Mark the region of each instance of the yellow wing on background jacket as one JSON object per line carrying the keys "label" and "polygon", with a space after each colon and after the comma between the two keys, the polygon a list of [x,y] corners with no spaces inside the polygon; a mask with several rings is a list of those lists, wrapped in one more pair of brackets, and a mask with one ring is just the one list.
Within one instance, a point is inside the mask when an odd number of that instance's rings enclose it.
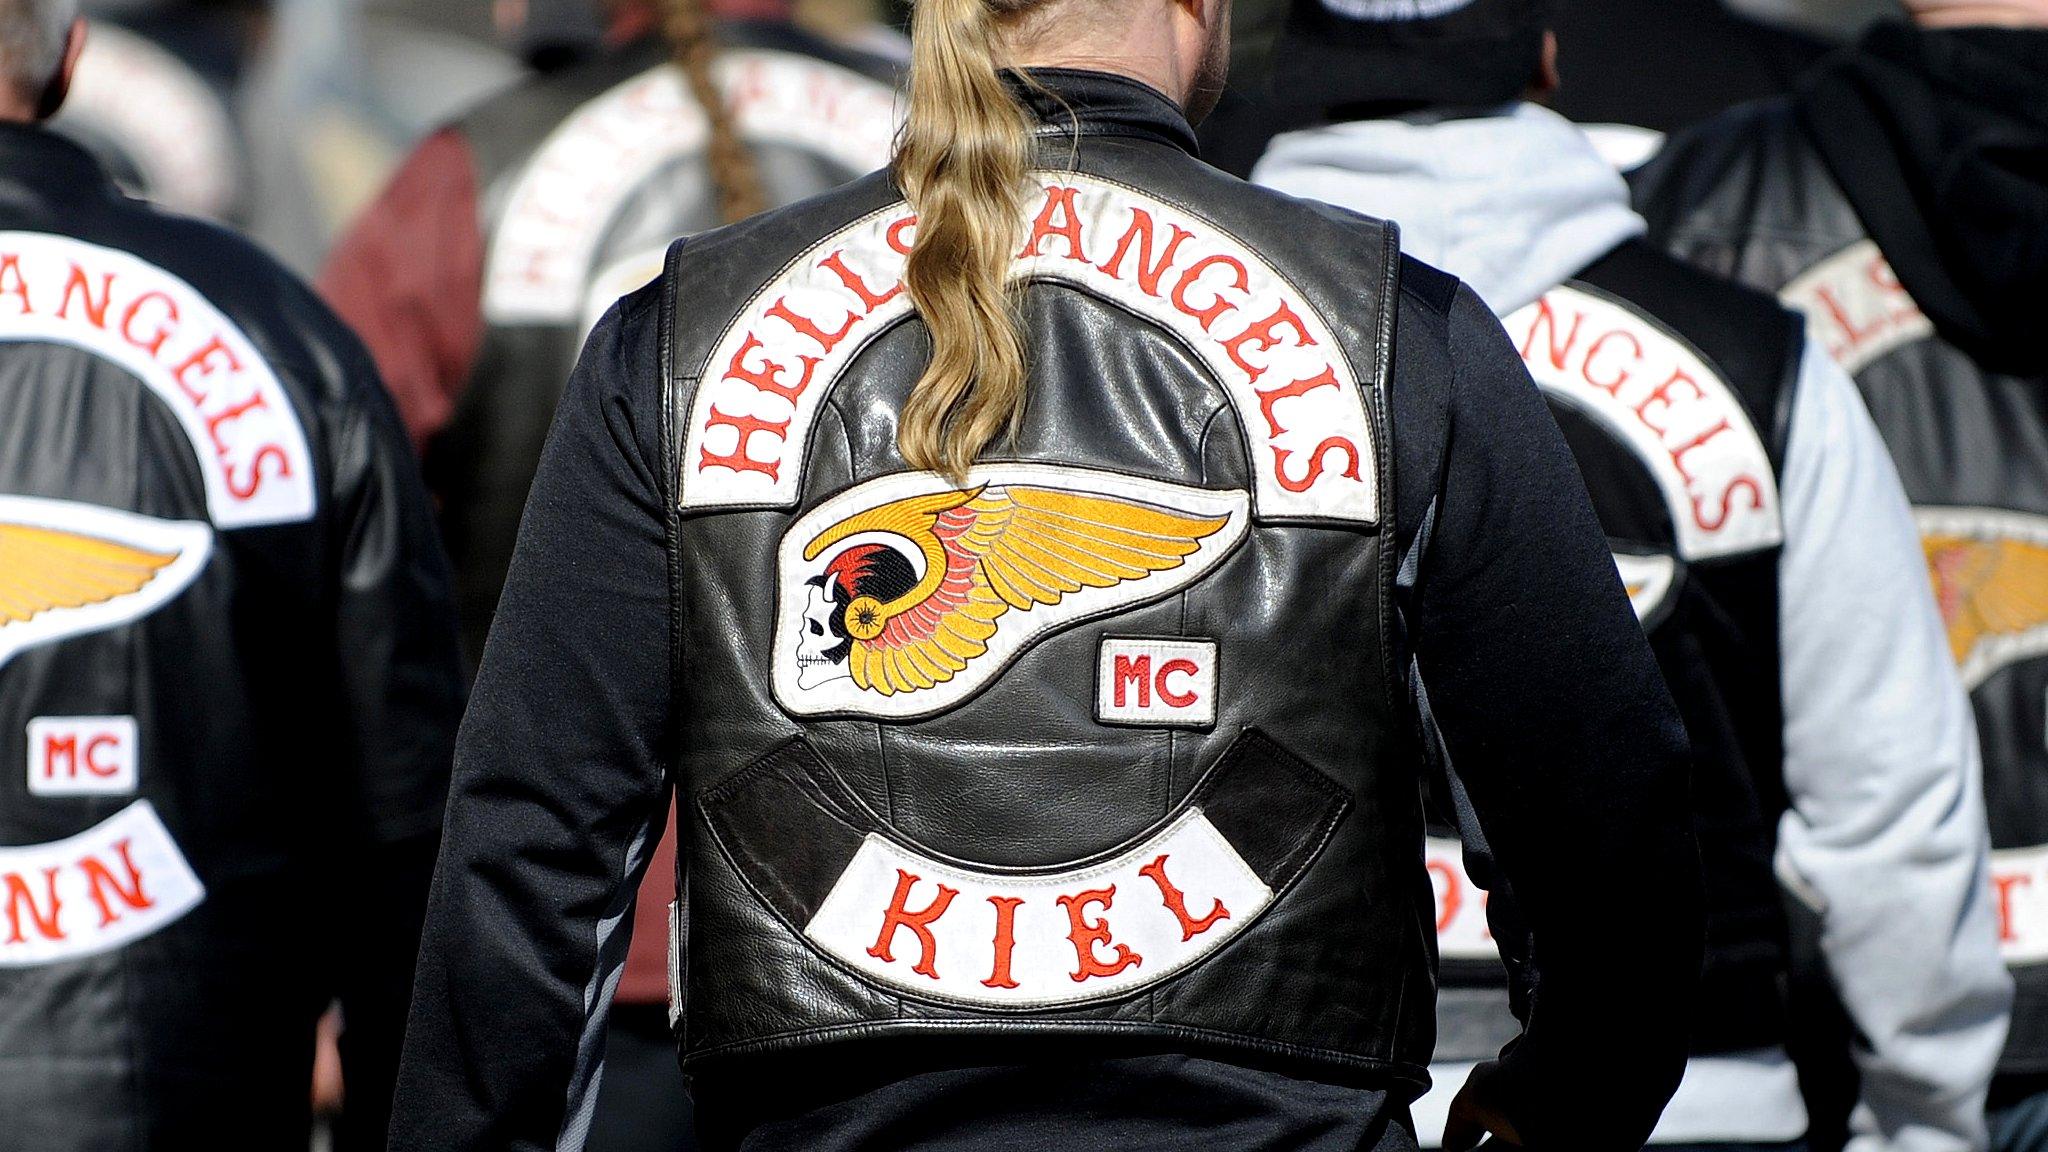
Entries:
{"label": "yellow wing on background jacket", "polygon": [[0,626],[24,622],[51,610],[86,607],[138,592],[177,558],[177,553],[158,553],[97,537],[46,527],[0,522]]}

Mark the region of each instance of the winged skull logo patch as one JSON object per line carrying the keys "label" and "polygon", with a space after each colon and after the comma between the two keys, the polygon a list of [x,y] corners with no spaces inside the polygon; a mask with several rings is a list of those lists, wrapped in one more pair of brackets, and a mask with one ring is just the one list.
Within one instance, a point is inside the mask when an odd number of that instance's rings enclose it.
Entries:
{"label": "winged skull logo patch", "polygon": [[0,495],[0,667],[27,648],[101,630],[144,617],[185,589],[198,575],[212,549],[212,529],[203,523],[165,521],[74,502]]}
{"label": "winged skull logo patch", "polygon": [[1964,685],[1972,690],[2007,665],[2048,653],[2048,517],[1990,509],[1962,508],[1921,508],[1915,512],[1936,597]]}
{"label": "winged skull logo patch", "polygon": [[986,686],[1018,655],[1045,636],[1076,623],[1168,595],[1201,579],[1239,542],[1248,526],[1249,495],[1241,491],[1215,491],[1078,468],[1044,465],[999,465],[975,469],[964,487],[927,473],[901,473],[856,486],[797,520],[781,543],[774,676],[777,698],[794,714],[846,713],[899,719],[927,715],[955,706]]}

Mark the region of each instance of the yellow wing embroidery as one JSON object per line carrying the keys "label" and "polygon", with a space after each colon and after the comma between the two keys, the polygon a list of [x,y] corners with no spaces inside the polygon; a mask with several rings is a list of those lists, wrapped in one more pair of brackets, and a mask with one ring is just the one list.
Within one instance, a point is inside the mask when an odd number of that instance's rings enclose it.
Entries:
{"label": "yellow wing embroidery", "polygon": [[1105,588],[1177,568],[1228,522],[1228,517],[1193,516],[1121,498],[1037,487],[1007,485],[895,501],[835,526],[806,549],[813,558],[833,541],[864,531],[891,530],[915,542],[928,558],[925,576],[908,594],[885,605],[863,598],[848,605],[847,625],[854,638],[848,665],[857,685],[886,695],[929,688],[947,681],[985,653],[1003,615],[1054,604],[1085,588]]}
{"label": "yellow wing embroidery", "polygon": [[1967,662],[1980,644],[1995,637],[2025,633],[2048,626],[2048,546],[2015,539],[1985,539],[1931,533],[1922,539],[1940,610],[1946,623],[1954,658],[1960,666]]}
{"label": "yellow wing embroidery", "polygon": [[138,592],[177,558],[177,553],[158,553],[79,533],[15,523],[0,523],[0,627],[27,621],[47,611],[84,607]]}

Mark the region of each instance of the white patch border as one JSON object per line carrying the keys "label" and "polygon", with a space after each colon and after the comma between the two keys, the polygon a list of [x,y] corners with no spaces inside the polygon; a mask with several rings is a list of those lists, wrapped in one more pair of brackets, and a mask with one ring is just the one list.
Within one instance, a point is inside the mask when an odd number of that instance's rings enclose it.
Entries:
{"label": "white patch border", "polygon": [[1626,588],[1632,577],[1640,577],[1644,590],[1640,597],[1631,594],[1630,600],[1640,624],[1647,630],[1654,628],[1664,618],[1670,597],[1678,583],[1680,562],[1675,557],[1661,553],[1637,553],[1614,551],[1613,555],[1618,573]]}
{"label": "white patch border", "polygon": [[169,407],[190,444],[203,479],[210,520],[224,529],[307,521],[317,509],[316,470],[296,406],[268,362],[237,324],[187,281],[128,252],[51,233],[0,230],[0,253],[19,256],[27,283],[45,288],[66,282],[72,264],[94,272],[112,272],[116,279],[143,285],[134,300],[156,291],[172,302],[180,331],[203,331],[217,336],[240,365],[247,395],[261,400],[250,410],[270,413],[264,427],[274,432],[274,440],[258,447],[249,467],[259,469],[263,450],[273,444],[285,453],[287,471],[264,474],[253,498],[237,498],[228,486],[227,471],[234,463],[215,450],[205,414],[183,391],[170,368],[152,354],[114,333],[81,321],[59,320],[47,309],[24,315],[0,305],[0,342],[37,342],[67,345],[109,361],[138,378]]}
{"label": "white patch border", "polygon": [[[486,258],[482,311],[489,323],[508,326],[573,323],[585,309],[599,246],[620,205],[662,167],[702,150],[708,139],[708,122],[672,63],[664,62],[625,80],[579,106],[542,141],[513,184]],[[754,68],[772,74],[759,86],[768,94],[807,93],[822,78],[878,103],[886,100],[899,115],[901,106],[892,87],[856,71],[802,54],[763,48],[737,47],[722,52],[713,69],[728,98]],[[817,152],[852,172],[867,173],[888,163],[896,118],[872,138],[835,131],[814,131],[810,118],[747,105],[739,109],[739,129],[749,141],[784,144]],[[606,197],[571,228],[549,210],[553,174],[564,169],[605,172]],[[521,259],[546,249],[551,273],[530,284],[513,271]],[[633,125],[630,147],[615,143],[621,123]],[[552,243],[531,243],[528,235],[552,235]],[[662,114],[651,117],[644,108],[652,99]]]}
{"label": "white patch border", "polygon": [[2030,897],[2023,912],[2018,906],[2011,906],[2013,924],[2025,923],[2025,930],[2015,932],[2012,940],[2000,939],[2001,958],[2008,966],[2023,967],[2048,962],[2048,845],[2012,849],[1992,849],[1987,877],[1995,911],[2001,908],[1996,878],[2003,876],[2025,876]]}
{"label": "white patch border", "polygon": [[[1096,668],[1095,718],[1098,723],[1111,727],[1213,729],[1218,711],[1217,693],[1221,683],[1221,646],[1216,640],[1204,637],[1120,635],[1105,635],[1099,641]],[[1124,714],[1114,714],[1112,702],[1114,657],[1127,652],[1169,658],[1199,655],[1202,712],[1185,716],[1139,714],[1135,706],[1127,706]]]}
{"label": "white patch border", "polygon": [[[21,873],[68,865],[84,854],[126,838],[131,842],[131,857],[147,852],[154,867],[143,867],[144,874],[156,883],[151,909],[130,911],[112,926],[90,932],[86,943],[76,944],[35,940],[34,944],[0,944],[0,969],[34,968],[82,959],[115,950],[151,935],[172,924],[205,900],[206,891],[148,799],[138,799],[107,819],[71,837],[39,844],[0,848],[0,873]],[[91,903],[74,898],[63,903],[90,911]]]}
{"label": "white patch border", "polygon": [[1664,445],[1617,399],[1553,366],[1547,353],[1522,358],[1544,395],[1588,417],[1648,467],[1662,495],[1674,531],[1679,558],[1690,562],[1751,554],[1783,545],[1782,507],[1777,474],[1761,436],[1733,388],[1689,342],[1624,301],[1586,285],[1568,284],[1552,288],[1539,299],[1502,319],[1517,347],[1534,347],[1539,309],[1548,301],[1555,316],[1577,307],[1605,331],[1627,330],[1647,353],[1653,340],[1663,353],[1651,363],[1681,368],[1704,394],[1700,402],[1710,404],[1728,418],[1735,441],[1729,447],[1758,482],[1762,507],[1750,514],[1758,519],[1757,527],[1722,534],[1704,531],[1695,522],[1690,493]]}
{"label": "white patch border", "polygon": [[[799,503],[816,416],[854,358],[913,310],[906,291],[872,306],[820,265],[837,251],[845,254],[848,267],[872,289],[898,288],[905,258],[888,245],[893,228],[914,219],[907,204],[898,201],[861,217],[798,255],[739,310],[697,375],[679,469],[682,511],[786,509]],[[1347,523],[1373,527],[1380,522],[1380,431],[1368,393],[1330,326],[1303,293],[1247,243],[1214,222],[1121,182],[1078,172],[1034,170],[1026,203],[1060,188],[1076,189],[1075,216],[1086,236],[1123,233],[1099,225],[1109,210],[1143,209],[1155,223],[1155,238],[1179,226],[1210,243],[1207,255],[1197,254],[1188,271],[1211,257],[1228,257],[1246,269],[1248,325],[1258,321],[1268,299],[1290,306],[1311,344],[1294,348],[1263,347],[1280,365],[1287,354],[1310,346],[1329,350],[1321,359],[1335,377],[1336,401],[1318,400],[1316,419],[1296,420],[1262,446],[1277,450],[1279,438],[1313,427],[1302,439],[1341,432],[1357,450],[1355,489],[1328,496],[1313,483],[1303,492],[1290,492],[1277,483],[1278,462],[1269,468],[1260,457],[1256,420],[1261,420],[1257,382],[1244,376],[1221,350],[1225,339],[1207,332],[1195,318],[1151,299],[1088,260],[1038,253],[1013,262],[1012,281],[1069,283],[1162,328],[1207,367],[1234,410],[1254,480],[1254,515],[1262,523]],[[765,417],[754,407],[762,394],[736,396],[721,389],[727,369],[781,300],[806,319],[847,309],[852,330],[823,357],[802,356],[811,382],[794,405],[776,398],[777,411]],[[693,464],[709,454],[704,441],[713,408],[721,398],[746,400],[746,412],[723,412],[730,418],[788,418],[779,435],[785,446],[782,469],[764,485],[755,471],[692,480]],[[1328,451],[1320,439],[1313,446],[1296,441],[1288,450],[1317,461]],[[1306,394],[1276,400],[1298,414]],[[1027,221],[1020,221],[1020,243],[1029,237]],[[756,359],[779,349],[769,346],[755,350]]]}
{"label": "white patch border", "polygon": [[1852,375],[1894,351],[1936,336],[1934,325],[1902,285],[1898,285],[1898,296],[1913,307],[1913,316],[1887,316],[1882,323],[1885,329],[1872,344],[1846,347],[1836,339],[1836,319],[1828,314],[1820,299],[1822,291],[1832,288],[1858,299],[1869,299],[1868,288],[1862,281],[1864,274],[1881,265],[1897,280],[1897,274],[1874,241],[1866,238],[1852,243],[1826,257],[1786,284],[1779,292],[1779,301],[1806,318],[1808,338],[1828,351],[1846,373]]}
{"label": "white patch border", "polygon": [[[800,930],[819,950],[864,979],[921,1000],[985,1009],[1022,1011],[1075,1006],[1126,998],[1188,970],[1249,928],[1279,896],[1259,877],[1199,807],[1194,805],[1137,844],[1099,862],[1061,872],[1016,873],[986,872],[938,860],[879,833],[869,833],[816,913]],[[1227,903],[1229,917],[1177,948],[1169,946],[1164,960],[1157,950],[1143,951],[1143,964],[1124,970],[1137,975],[1101,977],[1106,983],[1072,994],[1032,994],[1032,984],[1020,978],[1016,995],[948,991],[945,980],[909,975],[910,964],[885,965],[868,954],[866,942],[879,927],[861,929],[878,905],[869,890],[854,891],[846,885],[862,868],[883,877],[907,863],[925,884],[946,884],[960,892],[955,906],[974,907],[988,890],[1023,896],[1072,892],[1135,869],[1163,854],[1179,860],[1197,859],[1193,874],[1202,875],[1201,863],[1221,868],[1234,891],[1218,894],[1217,885],[1189,881],[1187,873],[1168,874],[1196,905],[1214,898],[1254,896],[1250,903]],[[979,952],[969,958],[962,983],[978,987]],[[1114,943],[1129,945],[1140,936],[1127,932],[1115,935]],[[1148,907],[1154,890],[1144,888],[1144,907]],[[1112,907],[1127,912],[1134,901]]]}
{"label": "white patch border", "polygon": [[182,593],[197,579],[213,552],[213,527],[198,521],[169,521],[84,503],[0,494],[0,521],[92,536],[158,552],[175,551],[178,556],[138,591],[80,608],[51,609],[25,621],[0,626],[0,669],[22,651],[113,628],[145,618]]}
{"label": "white patch border", "polygon": [[[850,677],[837,678],[814,690],[799,687],[794,652],[803,621],[805,583],[791,576],[828,563],[845,544],[811,562],[801,556],[809,540],[849,516],[893,501],[962,487],[933,472],[897,472],[855,485],[820,503],[787,526],[777,550],[775,627],[771,653],[771,680],[775,700],[789,715],[807,718],[861,718],[906,721],[936,716],[965,704],[995,683],[1015,662],[1044,639],[1094,620],[1149,604],[1196,584],[1231,556],[1250,532],[1250,495],[1239,489],[1205,489],[1101,470],[1054,464],[981,464],[970,471],[965,487],[1027,485],[1123,498],[1192,515],[1226,515],[1229,521],[1177,567],[1101,589],[1083,588],[1054,604],[1006,612],[984,651],[951,680],[926,689],[887,696],[858,687]],[[798,704],[804,695],[830,690],[832,698],[818,704]],[[1031,623],[1006,629],[1012,617],[1022,617]],[[1190,497],[1205,502],[1205,507],[1189,508]]]}
{"label": "white patch border", "polygon": [[[33,796],[50,797],[106,796],[134,795],[139,789],[140,761],[139,735],[135,718],[129,715],[61,716],[52,715],[32,717],[26,725],[27,755],[25,759],[28,793]],[[83,778],[70,783],[39,779],[37,754],[40,738],[53,729],[74,730],[90,728],[118,731],[125,761],[122,768],[110,782]],[[85,761],[86,753],[80,749],[76,760]]]}

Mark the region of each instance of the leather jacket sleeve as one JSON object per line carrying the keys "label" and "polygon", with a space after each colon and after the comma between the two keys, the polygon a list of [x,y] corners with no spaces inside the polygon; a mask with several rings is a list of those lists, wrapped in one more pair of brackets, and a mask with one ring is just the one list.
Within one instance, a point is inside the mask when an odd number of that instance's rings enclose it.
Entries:
{"label": "leather jacket sleeve", "polygon": [[423,445],[447,423],[466,383],[484,330],[480,303],[485,259],[474,166],[468,145],[457,131],[447,128],[423,140],[380,195],[337,242],[317,280],[321,295],[367,344],[415,445]]}
{"label": "leather jacket sleeve", "polygon": [[658,287],[627,298],[598,326],[567,389],[530,498],[516,554],[458,744],[446,833],[436,874],[396,1099],[390,1147],[397,1150],[550,1149],[587,1124],[604,1020],[632,926],[633,896],[666,820],[671,750],[672,627],[667,539],[672,498],[661,446]]}
{"label": "leather jacket sleeve", "polygon": [[[332,508],[338,701],[355,774],[341,788],[345,799],[333,834],[348,848],[329,888],[337,897],[333,988],[343,1008],[342,1058],[348,1103],[336,1135],[341,1150],[381,1148],[445,800],[453,740],[464,700],[450,577],[407,440],[367,354],[336,324],[329,343],[343,385],[332,423],[328,501]],[[325,312],[307,299],[308,314]]]}
{"label": "leather jacket sleeve", "polygon": [[[1401,456],[1403,545],[1418,574],[1405,611],[1431,714],[1531,939],[1525,1031],[1506,1051],[1496,1100],[1530,1148],[1639,1149],[1683,1073],[1687,1046],[1686,1004],[1700,967],[1703,931],[1699,869],[1688,807],[1686,735],[1623,589],[1572,458],[1526,370],[1492,315],[1470,290],[1458,285],[1441,334],[1424,330],[1421,309],[1403,309],[1397,388],[1416,385],[1439,360],[1443,434],[1440,462],[1415,458],[1427,448],[1401,433],[1400,419],[1422,406],[1414,395],[1396,397],[1396,444]],[[1593,1065],[1615,1070],[1595,1084],[1578,1074]],[[1410,478],[1435,474],[1439,485],[1417,491]]]}

